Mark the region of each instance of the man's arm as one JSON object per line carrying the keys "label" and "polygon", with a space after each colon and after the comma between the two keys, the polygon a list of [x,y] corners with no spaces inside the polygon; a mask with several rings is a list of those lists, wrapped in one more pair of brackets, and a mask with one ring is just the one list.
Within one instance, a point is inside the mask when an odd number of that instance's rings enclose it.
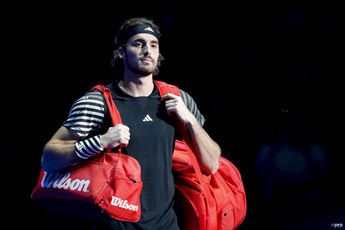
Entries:
{"label": "man's arm", "polygon": [[71,133],[68,129],[63,126],[61,126],[58,130],[52,137],[45,145],[43,149],[43,154],[41,160],[41,165],[45,171],[55,171],[67,168],[78,163],[81,159],[75,154],[75,142],[77,141],[77,137]]}
{"label": "man's arm", "polygon": [[198,121],[195,117],[189,110],[184,103],[181,97],[168,93],[161,98],[165,103],[168,114],[172,115],[174,114],[177,119],[182,134],[184,138],[188,145],[192,148],[195,153],[197,158],[201,164],[203,170],[207,172],[212,174],[216,172],[220,166],[218,161],[221,154],[221,150],[218,144],[211,138]]}
{"label": "man's arm", "polygon": [[196,119],[191,118],[190,122],[186,123],[185,128],[185,139],[189,145],[197,155],[202,165],[203,170],[209,173],[213,174],[218,170],[219,166],[219,158],[221,154],[221,150],[219,146],[208,134]]}
{"label": "man's arm", "polygon": [[102,135],[98,135],[90,137],[84,140],[78,140],[81,139],[69,131],[66,127],[62,126],[44,146],[42,158],[41,162],[42,166],[45,171],[55,171],[67,168],[76,164],[82,160],[96,155],[101,153],[104,149],[111,148],[115,148],[121,144],[128,145],[130,138],[130,134],[129,127],[122,124],[118,124],[113,127],[109,127],[108,131]]}

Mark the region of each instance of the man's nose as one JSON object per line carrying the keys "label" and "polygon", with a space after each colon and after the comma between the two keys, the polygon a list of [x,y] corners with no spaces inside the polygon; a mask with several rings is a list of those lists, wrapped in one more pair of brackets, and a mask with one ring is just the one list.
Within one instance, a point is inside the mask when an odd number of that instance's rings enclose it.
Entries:
{"label": "man's nose", "polygon": [[143,52],[145,56],[147,56],[151,54],[151,50],[150,50],[149,46],[145,46],[143,49]]}

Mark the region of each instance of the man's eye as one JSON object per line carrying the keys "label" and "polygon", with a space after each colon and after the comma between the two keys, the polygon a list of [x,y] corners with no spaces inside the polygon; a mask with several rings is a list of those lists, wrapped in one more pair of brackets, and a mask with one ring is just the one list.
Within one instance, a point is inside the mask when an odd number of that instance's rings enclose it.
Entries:
{"label": "man's eye", "polygon": [[138,43],[134,43],[134,46],[137,47],[142,47],[142,43],[136,42]]}

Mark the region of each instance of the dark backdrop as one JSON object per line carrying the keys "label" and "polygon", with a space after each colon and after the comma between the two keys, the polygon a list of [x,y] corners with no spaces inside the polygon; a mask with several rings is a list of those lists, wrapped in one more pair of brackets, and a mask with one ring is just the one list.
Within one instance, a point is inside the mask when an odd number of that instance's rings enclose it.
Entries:
{"label": "dark backdrop", "polygon": [[[339,6],[327,1],[309,3],[298,1],[282,1],[275,3],[256,1],[243,2],[205,1],[115,1],[106,0],[96,2],[74,1],[14,2],[5,8],[4,42],[3,107],[5,130],[3,134],[5,162],[2,175],[5,179],[2,189],[5,196],[3,208],[6,220],[16,217],[34,225],[35,210],[32,206],[29,196],[39,173],[41,151],[44,144],[63,122],[73,101],[95,84],[110,82],[114,73],[110,66],[115,33],[123,20],[133,16],[145,16],[153,19],[160,25],[163,35],[161,41],[161,51],[165,57],[159,79],[175,83],[193,96],[207,120],[206,128],[223,149],[223,155],[235,163],[241,171],[248,198],[248,214],[240,229],[331,229],[338,224],[344,224],[345,217],[342,161],[343,149],[343,88],[340,81],[344,74],[342,66],[341,12]],[[9,221],[16,226],[22,221]]]}

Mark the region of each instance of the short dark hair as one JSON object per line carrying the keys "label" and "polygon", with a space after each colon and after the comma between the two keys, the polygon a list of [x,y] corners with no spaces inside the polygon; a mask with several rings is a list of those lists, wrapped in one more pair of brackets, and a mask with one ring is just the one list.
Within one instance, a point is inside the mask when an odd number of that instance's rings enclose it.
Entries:
{"label": "short dark hair", "polygon": [[[123,60],[119,58],[119,51],[118,51],[120,47],[125,48],[125,44],[127,43],[128,39],[125,35],[129,28],[139,25],[147,25],[151,27],[155,32],[157,36],[158,40],[160,38],[161,34],[159,26],[155,24],[153,20],[145,17],[133,17],[135,18],[130,18],[124,21],[119,30],[115,38],[115,48],[113,52],[113,57],[111,61],[112,66],[121,77],[122,77],[124,68],[123,64]],[[158,59],[157,67],[153,73],[153,76],[158,75],[161,62],[164,58],[160,53]]]}

